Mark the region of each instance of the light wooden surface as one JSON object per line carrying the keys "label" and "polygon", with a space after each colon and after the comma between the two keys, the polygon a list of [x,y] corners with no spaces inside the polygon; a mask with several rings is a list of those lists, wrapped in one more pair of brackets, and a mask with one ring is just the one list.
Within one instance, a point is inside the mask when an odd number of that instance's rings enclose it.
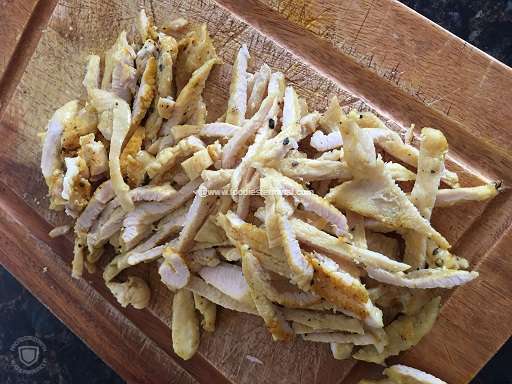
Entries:
{"label": "light wooden surface", "polygon": [[[0,239],[2,247],[0,261],[127,380],[141,382],[169,382],[296,383],[351,383],[379,367],[332,360],[327,346],[297,341],[293,344],[273,343],[259,318],[222,311],[215,334],[203,336],[199,354],[186,363],[176,358],[171,350],[169,324],[172,295],[159,282],[153,267],[138,271],[150,278],[154,293],[149,311],[120,310],[96,274],[78,282],[70,279],[71,239],[50,240],[45,234],[51,227],[67,220],[62,216],[48,211],[45,186],[39,170],[40,144],[37,137],[55,108],[80,94],[81,76],[87,54],[101,52],[112,43],[118,30],[129,27],[140,5],[160,23],[171,16],[183,15],[196,22],[207,22],[218,51],[226,64],[213,72],[206,91],[210,118],[218,116],[226,100],[230,63],[241,42],[248,43],[253,69],[264,62],[283,72],[314,108],[324,108],[328,95],[336,93],[347,106],[378,109],[393,129],[412,122],[442,128],[450,140],[450,165],[461,172],[462,180],[467,186],[498,177],[511,185],[512,141],[506,124],[511,121],[512,83],[511,70],[456,38],[396,2],[388,0],[320,1],[225,0],[211,1],[156,0],[145,2],[60,0],[54,10],[51,2],[42,1],[35,6],[44,11],[32,16],[39,28],[30,27],[20,34],[28,43],[6,68],[0,83],[9,85],[10,92],[4,92],[0,99],[6,105],[0,109],[0,130],[4,145],[0,155]],[[434,214],[435,225],[455,244],[455,251],[471,260],[482,274],[479,280],[448,295],[438,324],[427,338],[402,359],[411,365],[428,370],[451,383],[467,383],[512,333],[510,262],[512,201],[508,190],[489,204],[475,204]],[[262,360],[264,365],[249,362],[247,354]]]}

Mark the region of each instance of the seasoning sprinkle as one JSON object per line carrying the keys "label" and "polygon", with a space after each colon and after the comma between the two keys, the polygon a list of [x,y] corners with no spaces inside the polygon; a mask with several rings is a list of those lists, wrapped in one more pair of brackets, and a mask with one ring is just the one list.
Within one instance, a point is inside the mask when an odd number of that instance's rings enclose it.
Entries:
{"label": "seasoning sprinkle", "polygon": [[288,137],[286,137],[283,141],[283,145],[288,145],[290,141]]}
{"label": "seasoning sprinkle", "polygon": [[275,123],[274,119],[270,118],[268,122],[268,125],[270,129],[274,129],[275,127]]}

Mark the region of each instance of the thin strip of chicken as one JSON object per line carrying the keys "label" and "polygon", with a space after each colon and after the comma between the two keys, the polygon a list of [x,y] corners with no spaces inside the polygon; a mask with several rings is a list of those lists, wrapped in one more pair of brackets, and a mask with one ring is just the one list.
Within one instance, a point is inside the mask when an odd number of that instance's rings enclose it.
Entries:
{"label": "thin strip of chicken", "polygon": [[334,227],[336,235],[349,235],[346,217],[339,210],[323,198],[315,194],[311,191],[305,189],[302,185],[272,169],[268,168],[265,168],[259,171],[266,177],[271,178],[273,185],[283,193],[292,197],[296,203],[302,204],[305,210],[314,212],[321,217],[328,221]]}
{"label": "thin strip of chicken", "polygon": [[252,79],[252,86],[249,93],[249,90],[248,91],[247,112],[246,111],[247,118],[251,118],[257,111],[260,107],[261,103],[263,100],[267,91],[268,83],[270,79],[271,75],[271,69],[265,62],[260,68],[254,75]]}
{"label": "thin strip of chicken", "polygon": [[367,270],[370,277],[375,280],[391,285],[412,288],[430,289],[433,288],[451,288],[468,283],[478,277],[478,272],[472,271],[452,270],[440,268],[422,269],[405,274],[401,272],[392,273],[381,269],[369,267]]}
{"label": "thin strip of chicken", "polygon": [[245,119],[247,107],[247,67],[250,56],[246,45],[243,43],[238,53],[232,68],[232,75],[230,87],[230,94],[227,105],[226,116],[225,122],[234,125],[241,126]]}
{"label": "thin strip of chicken", "polygon": [[298,309],[285,308],[283,311],[286,319],[308,327],[317,332],[322,329],[329,329],[335,331],[341,331],[359,334],[363,334],[364,330],[360,321],[356,319],[345,316],[346,315]]}
{"label": "thin strip of chicken", "polygon": [[[388,128],[372,128],[368,129],[364,129],[372,136],[374,142],[378,145],[385,151],[394,157],[414,167],[418,167],[419,150],[412,146],[403,142],[399,134]],[[452,188],[457,188],[459,185],[458,175],[454,172],[444,169],[441,176],[441,180]]]}
{"label": "thin strip of chicken", "polygon": [[402,351],[407,350],[418,343],[432,328],[440,310],[440,297],[436,297],[426,304],[422,308],[419,312],[413,315],[400,316],[384,328],[389,341],[381,353],[373,346],[364,347],[356,352],[353,356],[355,359],[382,364],[388,357],[397,355]]}
{"label": "thin strip of chicken", "polygon": [[90,88],[100,88],[100,57],[97,55],[89,55],[84,78],[82,84],[86,91]]}
{"label": "thin strip of chicken", "polygon": [[495,182],[487,184],[481,186],[450,189],[441,189],[437,191],[435,202],[435,207],[448,207],[474,201],[484,201],[492,199],[500,192],[501,182]]}
{"label": "thin strip of chicken", "polygon": [[230,297],[211,285],[208,284],[200,278],[192,275],[185,289],[189,290],[206,298],[212,302],[224,308],[240,312],[257,315],[258,313],[253,303],[240,302]]}
{"label": "thin strip of chicken", "polygon": [[138,126],[141,122],[150,106],[156,93],[157,62],[154,56],[151,56],[148,60],[142,76],[140,85],[135,98],[133,105],[132,122],[132,126]]}
{"label": "thin strip of chicken", "polygon": [[[253,157],[265,143],[267,140],[275,135],[275,126],[278,120],[278,114],[280,110],[279,104],[283,99],[285,87],[284,75],[280,72],[271,74],[268,86],[267,95],[275,95],[277,102],[273,106],[268,123],[261,126],[256,134],[255,140],[249,147],[247,151],[236,168],[232,177],[231,183],[231,187],[234,191],[240,189],[242,182],[251,168],[251,162]],[[232,197],[234,201],[238,201],[238,196],[234,195]],[[269,128],[272,124],[273,128]]]}
{"label": "thin strip of chicken", "polygon": [[367,324],[374,327],[382,327],[382,313],[379,308],[375,307],[369,298],[368,292],[360,281],[338,267],[340,266],[329,258],[316,253],[309,256],[311,262],[315,271],[312,286],[312,291],[337,307],[353,314],[354,317],[363,321]]}
{"label": "thin strip of chicken", "polygon": [[409,265],[391,259],[379,253],[351,245],[338,238],[328,234],[305,222],[296,218],[290,220],[293,229],[299,241],[313,248],[326,253],[335,260],[355,262],[357,264],[361,263],[367,266],[372,266],[382,268],[391,271],[403,271],[409,269]]}
{"label": "thin strip of chicken", "polygon": [[134,207],[133,203],[129,195],[130,188],[124,181],[121,173],[120,160],[121,151],[123,143],[130,129],[131,114],[129,105],[123,99],[118,99],[117,105],[114,105],[113,112],[113,125],[112,136],[109,153],[109,170],[113,188],[122,206],[125,211],[131,211]]}
{"label": "thin strip of chicken", "polygon": [[[444,158],[448,148],[448,144],[442,132],[431,128],[423,128],[418,161],[418,168],[416,180],[410,196],[410,200],[416,207],[423,218],[430,221],[431,214],[433,209],[440,182],[441,177],[444,167]],[[415,231],[408,231],[404,233],[405,245],[404,262],[408,264],[413,268],[423,268],[425,265],[427,245],[427,238],[423,233],[419,233]]]}
{"label": "thin strip of chicken", "polygon": [[269,94],[262,103],[260,108],[256,114],[242,126],[242,129],[233,136],[223,148],[222,159],[222,168],[233,168],[240,157],[240,151],[250,138],[256,134],[256,133],[274,114],[272,113],[274,105],[277,105],[277,101],[275,95]]}
{"label": "thin strip of chicken", "polygon": [[161,127],[159,135],[164,136],[170,134],[171,128],[175,125],[181,124],[187,120],[190,116],[190,109],[201,95],[204,89],[206,81],[214,65],[220,63],[219,58],[212,58],[204,63],[202,66],[193,72],[192,76],[184,88],[182,89],[177,98],[173,113],[170,119],[165,122]]}
{"label": "thin strip of chicken", "polygon": [[247,245],[243,245],[241,251],[242,269],[250,289],[250,293],[259,315],[262,317],[274,340],[288,341],[293,339],[294,333],[284,316],[281,310],[276,306],[265,296],[264,291],[260,286],[259,280],[255,275],[254,271],[262,268],[258,260],[249,249]]}

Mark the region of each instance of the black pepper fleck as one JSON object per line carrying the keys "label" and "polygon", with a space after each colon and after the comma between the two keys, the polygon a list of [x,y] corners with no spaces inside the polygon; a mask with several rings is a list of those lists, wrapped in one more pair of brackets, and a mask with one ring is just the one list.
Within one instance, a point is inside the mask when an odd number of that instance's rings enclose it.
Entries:
{"label": "black pepper fleck", "polygon": [[363,117],[362,113],[361,115],[360,113],[359,118],[362,119]]}
{"label": "black pepper fleck", "polygon": [[269,118],[268,125],[270,129],[274,129],[275,127],[275,123],[274,119],[271,118],[270,120]]}
{"label": "black pepper fleck", "polygon": [[435,170],[431,170],[431,174],[435,174],[437,172]]}
{"label": "black pepper fleck", "polygon": [[290,141],[288,137],[286,137],[283,141],[283,145],[288,145]]}
{"label": "black pepper fleck", "polygon": [[159,71],[163,71],[163,64],[159,64],[158,69],[159,67]]}
{"label": "black pepper fleck", "polygon": [[296,167],[300,164],[296,161],[292,161],[291,165],[292,167]]}

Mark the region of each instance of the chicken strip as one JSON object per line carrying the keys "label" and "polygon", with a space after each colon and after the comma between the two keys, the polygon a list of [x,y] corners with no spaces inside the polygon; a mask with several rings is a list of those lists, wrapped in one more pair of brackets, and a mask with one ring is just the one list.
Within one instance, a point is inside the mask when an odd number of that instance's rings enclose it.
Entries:
{"label": "chicken strip", "polygon": [[264,98],[267,91],[268,83],[270,79],[271,75],[271,70],[269,66],[264,63],[260,68],[254,75],[252,82],[253,83],[249,93],[248,91],[247,112],[247,117],[250,118],[256,113],[260,106]]}
{"label": "chicken strip", "polygon": [[242,269],[245,277],[250,288],[250,293],[259,315],[262,317],[274,340],[290,341],[295,334],[285,319],[282,311],[271,302],[265,295],[259,284],[259,280],[253,277],[254,271],[262,268],[257,259],[245,244],[241,250]]}
{"label": "chicken strip", "polygon": [[170,119],[163,124],[159,134],[162,136],[170,134],[171,128],[176,125],[184,123],[192,114],[191,106],[200,98],[211,70],[214,65],[220,63],[219,59],[213,58],[204,63],[204,64],[193,73],[189,81],[177,97],[173,113]]}
{"label": "chicken strip", "polygon": [[172,309],[173,307],[172,318],[172,333],[173,349],[176,354],[184,360],[188,360],[194,355],[198,348],[200,335],[199,326],[199,322],[195,310],[193,296],[191,292],[186,290],[180,290],[174,295]]}
{"label": "chicken strip", "polygon": [[114,190],[124,210],[129,211],[135,208],[129,194],[130,187],[124,182],[121,172],[120,161],[121,149],[124,141],[130,129],[131,114],[129,105],[123,100],[119,99],[113,109],[113,127],[112,136],[109,154],[109,166],[110,176]]}
{"label": "chicken strip", "polygon": [[247,107],[247,67],[250,56],[246,45],[243,44],[238,53],[232,68],[232,75],[230,87],[230,94],[227,107],[225,122],[234,125],[241,126],[245,119]]}
{"label": "chicken strip", "polygon": [[492,199],[500,192],[501,182],[494,182],[482,186],[461,188],[449,189],[444,189],[438,190],[435,200],[435,207],[448,207],[474,201],[484,201]]}
{"label": "chicken strip", "polygon": [[421,341],[421,340],[432,328],[440,310],[440,297],[436,297],[428,303],[415,315],[400,316],[384,328],[385,331],[388,336],[389,343],[385,346],[383,351],[379,352],[375,347],[371,346],[364,347],[356,352],[353,356],[356,359],[379,364],[383,364],[388,357],[397,355],[402,351],[407,350]]}
{"label": "chicken strip", "polygon": [[379,308],[375,307],[369,298],[368,293],[364,286],[358,279],[343,271],[339,267],[334,261],[317,253],[309,257],[315,271],[312,286],[312,291],[344,311],[348,311],[354,317],[363,321],[370,326],[377,327],[382,327],[382,313]]}
{"label": "chicken strip", "polygon": [[[430,128],[422,128],[422,138],[418,160],[418,170],[416,180],[410,198],[411,201],[416,207],[423,218],[430,221],[431,214],[433,209],[440,182],[441,176],[444,169],[444,158],[448,148],[448,144],[444,136],[440,131]],[[404,233],[405,245],[404,262],[408,264],[413,268],[424,268],[425,264],[427,247],[427,238],[424,234],[413,231],[408,231]]]}
{"label": "chicken strip", "polygon": [[308,224],[301,220],[292,217],[291,224],[293,229],[299,241],[313,248],[326,253],[332,257],[335,261],[346,262],[346,261],[364,264],[366,266],[372,266],[392,271],[401,271],[409,269],[408,265],[391,259],[381,254],[351,245],[341,240],[318,229],[312,225]]}
{"label": "chicken strip", "polygon": [[133,110],[131,124],[136,127],[141,123],[152,102],[156,92],[156,83],[157,63],[155,57],[151,56],[148,60],[142,76],[140,85],[133,104]]}
{"label": "chicken strip", "polygon": [[479,276],[478,272],[471,271],[471,272],[466,271],[442,269],[422,269],[405,274],[401,272],[392,273],[381,269],[369,267],[367,270],[369,277],[381,282],[391,285],[412,288],[428,289],[431,288],[452,288],[456,286],[462,285],[467,283]]}

